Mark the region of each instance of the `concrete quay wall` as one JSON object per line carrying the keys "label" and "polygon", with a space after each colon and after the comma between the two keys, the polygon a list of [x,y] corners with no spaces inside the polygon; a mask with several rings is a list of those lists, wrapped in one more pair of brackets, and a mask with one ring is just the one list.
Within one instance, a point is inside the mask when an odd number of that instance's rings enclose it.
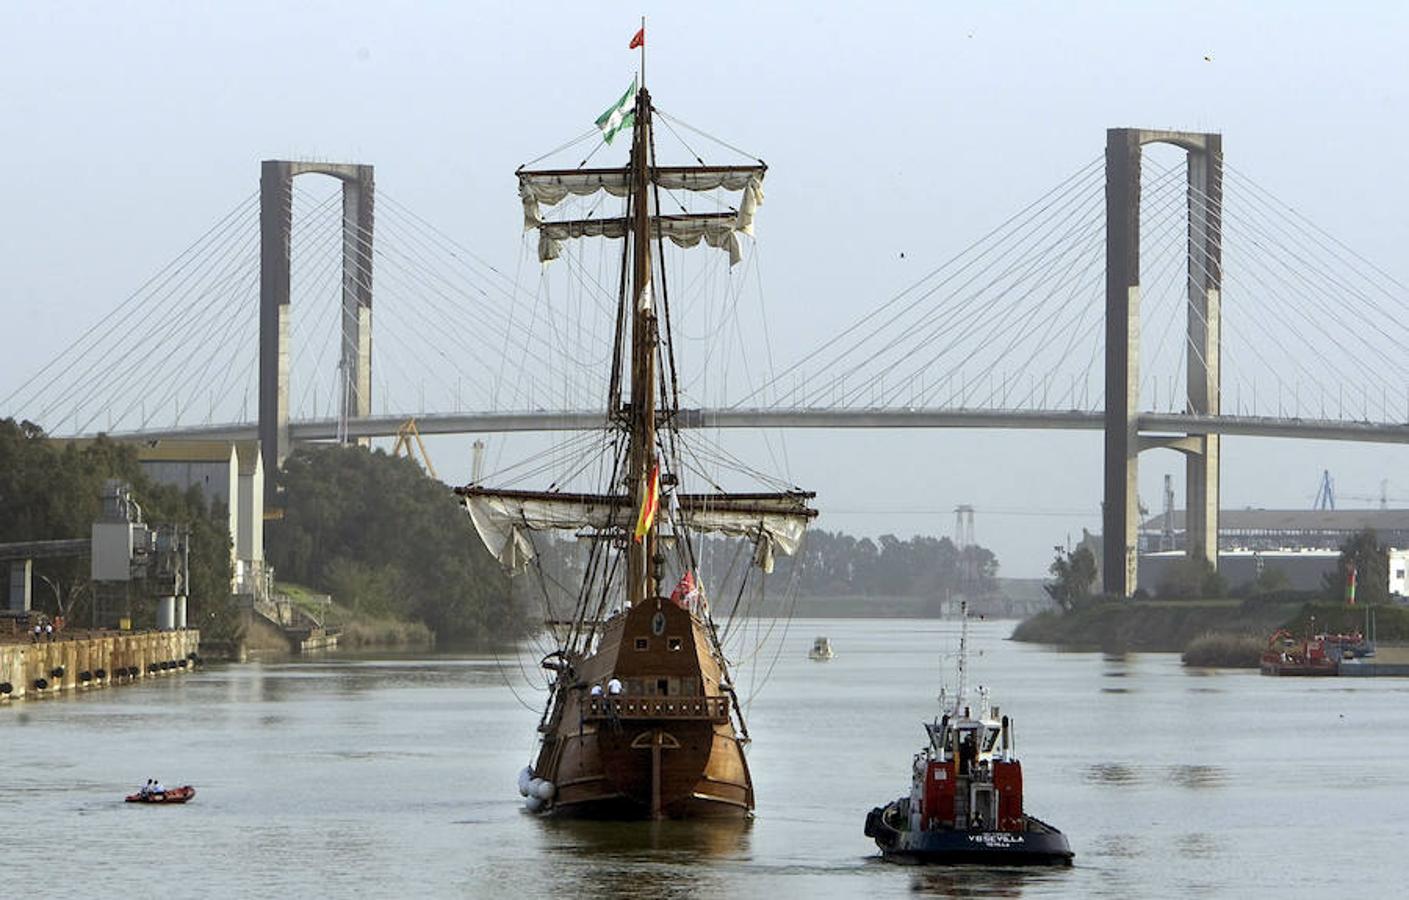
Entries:
{"label": "concrete quay wall", "polygon": [[14,700],[54,695],[66,691],[81,691],[189,670],[200,643],[200,632],[193,628],[165,632],[97,633],[86,636],[64,635],[51,642],[0,644],[0,704]]}

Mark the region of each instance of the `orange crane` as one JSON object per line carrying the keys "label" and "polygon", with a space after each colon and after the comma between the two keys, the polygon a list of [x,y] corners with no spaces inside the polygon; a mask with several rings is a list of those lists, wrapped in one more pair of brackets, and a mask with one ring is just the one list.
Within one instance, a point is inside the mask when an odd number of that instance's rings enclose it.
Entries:
{"label": "orange crane", "polygon": [[392,452],[392,456],[400,456],[404,453],[407,457],[415,459],[419,452],[419,460],[430,476],[439,479],[413,417],[404,422],[397,430],[395,443]]}

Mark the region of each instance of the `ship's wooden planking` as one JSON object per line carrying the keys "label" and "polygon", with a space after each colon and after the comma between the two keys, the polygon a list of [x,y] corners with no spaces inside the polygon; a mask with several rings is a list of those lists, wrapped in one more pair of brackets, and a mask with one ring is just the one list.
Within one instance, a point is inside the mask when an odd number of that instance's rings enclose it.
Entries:
{"label": "ship's wooden planking", "polygon": [[[607,621],[596,653],[573,661],[559,676],[573,679],[545,725],[546,737],[533,771],[558,787],[552,812],[562,816],[658,818],[740,817],[753,808],[753,788],[743,750],[745,739],[734,730],[732,690],[721,683],[721,666],[703,621],[667,598],[641,603]],[[621,695],[607,695],[605,688],[613,677],[622,683]],[[592,686],[602,686],[603,696],[593,696]]]}

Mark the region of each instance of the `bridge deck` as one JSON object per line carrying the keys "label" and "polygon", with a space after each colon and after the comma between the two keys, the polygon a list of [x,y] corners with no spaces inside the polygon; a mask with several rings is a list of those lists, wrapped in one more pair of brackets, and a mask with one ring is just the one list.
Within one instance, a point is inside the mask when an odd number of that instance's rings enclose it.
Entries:
{"label": "bridge deck", "polygon": [[[746,428],[828,429],[843,428],[968,428],[1026,430],[1101,430],[1104,426],[1104,413],[1080,410],[1058,411],[957,409],[755,409],[727,408],[681,410],[680,423],[683,428],[729,429]],[[1343,420],[1156,413],[1144,413],[1138,418],[1141,434],[1209,434],[1386,443],[1409,443],[1409,424]],[[407,419],[414,417],[420,434],[468,434],[559,431],[588,431],[604,427],[607,419],[602,412],[581,410],[556,412],[461,413],[365,417],[349,420],[348,435],[353,438],[394,436]],[[241,423],[113,433],[115,439],[251,440],[257,438],[257,424]],[[296,441],[336,440],[339,424],[332,418],[291,422],[291,438]]]}

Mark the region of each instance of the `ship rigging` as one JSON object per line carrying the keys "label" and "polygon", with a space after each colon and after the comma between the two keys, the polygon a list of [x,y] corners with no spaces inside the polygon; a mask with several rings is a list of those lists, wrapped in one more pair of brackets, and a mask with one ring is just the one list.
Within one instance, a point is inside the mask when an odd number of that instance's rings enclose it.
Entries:
{"label": "ship rigging", "polygon": [[[525,228],[538,231],[537,255],[544,264],[562,256],[565,242],[591,237],[622,241],[602,447],[605,477],[596,491],[502,489],[475,483],[456,489],[489,552],[512,571],[531,566],[542,576],[539,531],[572,531],[586,556],[570,615],[555,619],[555,648],[541,660],[550,678],[536,757],[520,775],[519,787],[532,811],[599,818],[734,817],[749,815],[754,805],[753,786],[744,751],[750,737],[701,572],[698,535],[719,534],[749,542],[756,572],[771,572],[775,553],[796,553],[811,517],[810,493],[794,489],[759,492],[684,492],[691,457],[678,427],[681,390],[664,258],[666,241],[682,249],[704,244],[727,254],[731,266],[742,258],[740,235],[752,235],[767,165],[665,166],[656,164],[651,94],[635,86],[598,121],[606,141],[630,127],[631,154],[624,168],[518,169]],[[661,214],[662,191],[737,193],[737,204],[720,212]],[[545,219],[545,213],[569,198],[621,198],[622,216]]]}

